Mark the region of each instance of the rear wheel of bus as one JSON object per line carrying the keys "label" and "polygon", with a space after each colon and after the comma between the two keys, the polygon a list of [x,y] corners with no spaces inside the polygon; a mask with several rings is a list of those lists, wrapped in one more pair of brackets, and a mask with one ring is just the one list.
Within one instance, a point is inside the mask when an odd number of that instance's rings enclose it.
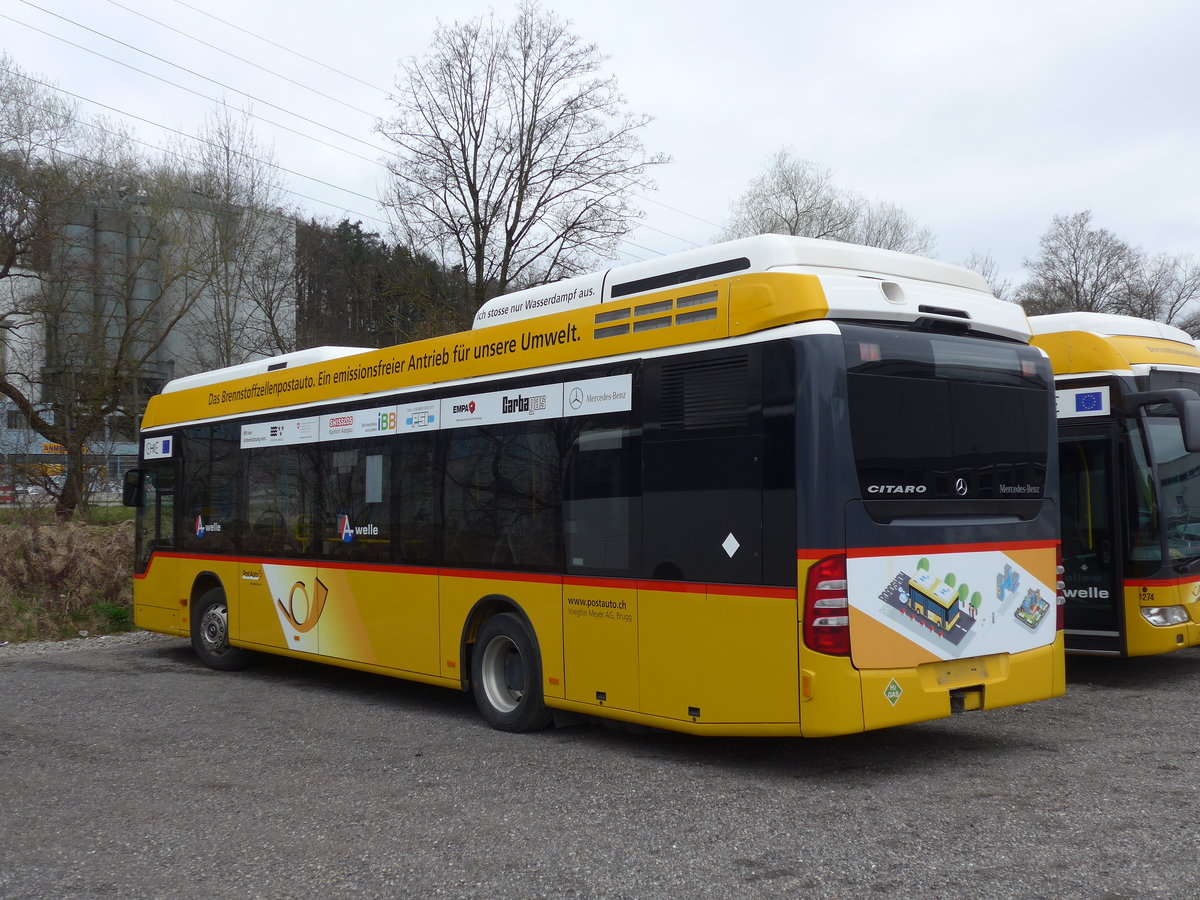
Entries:
{"label": "rear wheel of bus", "polygon": [[212,588],[203,594],[196,603],[191,634],[191,643],[197,655],[204,664],[215,669],[228,671],[244,667],[251,659],[248,651],[233,647],[229,644],[228,608],[224,591],[220,588]]}
{"label": "rear wheel of bus", "polygon": [[471,661],[471,684],[476,703],[485,719],[497,729],[513,732],[531,731],[546,727],[551,722],[551,712],[544,706],[541,685],[542,676],[539,652],[530,629],[520,617],[512,613],[503,613],[490,618],[479,632]]}

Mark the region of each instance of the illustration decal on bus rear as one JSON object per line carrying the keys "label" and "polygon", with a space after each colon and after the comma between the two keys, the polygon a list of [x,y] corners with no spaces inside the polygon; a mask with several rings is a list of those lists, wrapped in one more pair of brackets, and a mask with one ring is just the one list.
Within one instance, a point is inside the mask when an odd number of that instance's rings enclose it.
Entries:
{"label": "illustration decal on bus rear", "polygon": [[1041,591],[1031,588],[1027,593],[1024,599],[1017,608],[1014,614],[1018,621],[1032,629],[1036,629],[1050,608],[1050,602],[1042,596]]}
{"label": "illustration decal on bus rear", "polygon": [[[1053,578],[1055,561],[1053,546],[1043,549],[980,551],[915,555],[851,557],[848,561],[849,602],[852,612],[852,651],[856,665],[888,666],[1028,650],[1050,643],[1055,638],[1054,617],[1047,615],[1054,602]],[[906,645],[897,645],[896,634],[909,639]]]}
{"label": "illustration decal on bus rear", "polygon": [[949,572],[939,576],[931,573],[929,558],[921,558],[917,563],[915,575],[909,576],[903,572],[896,576],[879,598],[937,635],[957,645],[976,622],[972,612],[977,612],[981,599],[979,591],[972,592],[967,582],[958,583],[954,572]]}

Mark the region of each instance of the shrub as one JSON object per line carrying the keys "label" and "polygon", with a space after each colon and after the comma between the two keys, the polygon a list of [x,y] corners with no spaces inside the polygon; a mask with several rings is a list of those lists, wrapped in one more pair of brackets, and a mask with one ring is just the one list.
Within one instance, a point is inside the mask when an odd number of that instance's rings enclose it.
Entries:
{"label": "shrub", "polygon": [[74,522],[0,526],[0,538],[7,550],[0,559],[0,640],[52,639],[75,636],[80,633],[110,633],[132,629],[132,563],[134,531],[131,521],[113,525],[87,525]]}

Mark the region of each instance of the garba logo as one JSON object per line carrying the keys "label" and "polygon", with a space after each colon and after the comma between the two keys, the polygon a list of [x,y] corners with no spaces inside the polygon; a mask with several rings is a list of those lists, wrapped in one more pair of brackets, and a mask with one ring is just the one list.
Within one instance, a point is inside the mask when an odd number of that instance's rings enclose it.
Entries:
{"label": "garba logo", "polygon": [[528,397],[519,394],[514,397],[503,396],[501,400],[501,412],[506,415],[517,413],[530,413],[547,409],[547,399],[545,395],[533,395]]}
{"label": "garba logo", "polygon": [[926,485],[911,485],[877,484],[868,486],[867,492],[871,494],[924,494],[927,490]]}

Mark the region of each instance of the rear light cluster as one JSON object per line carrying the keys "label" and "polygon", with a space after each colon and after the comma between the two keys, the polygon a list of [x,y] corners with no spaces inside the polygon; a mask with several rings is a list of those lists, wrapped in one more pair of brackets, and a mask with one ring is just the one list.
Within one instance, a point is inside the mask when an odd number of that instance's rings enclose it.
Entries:
{"label": "rear light cluster", "polygon": [[1061,543],[1056,547],[1056,628],[1059,632],[1064,630],[1065,608],[1066,603],[1064,575],[1064,570]]}
{"label": "rear light cluster", "polygon": [[810,649],[832,655],[850,655],[849,608],[847,586],[846,561],[844,555],[823,559],[809,569],[804,601],[803,632],[805,645]]}

